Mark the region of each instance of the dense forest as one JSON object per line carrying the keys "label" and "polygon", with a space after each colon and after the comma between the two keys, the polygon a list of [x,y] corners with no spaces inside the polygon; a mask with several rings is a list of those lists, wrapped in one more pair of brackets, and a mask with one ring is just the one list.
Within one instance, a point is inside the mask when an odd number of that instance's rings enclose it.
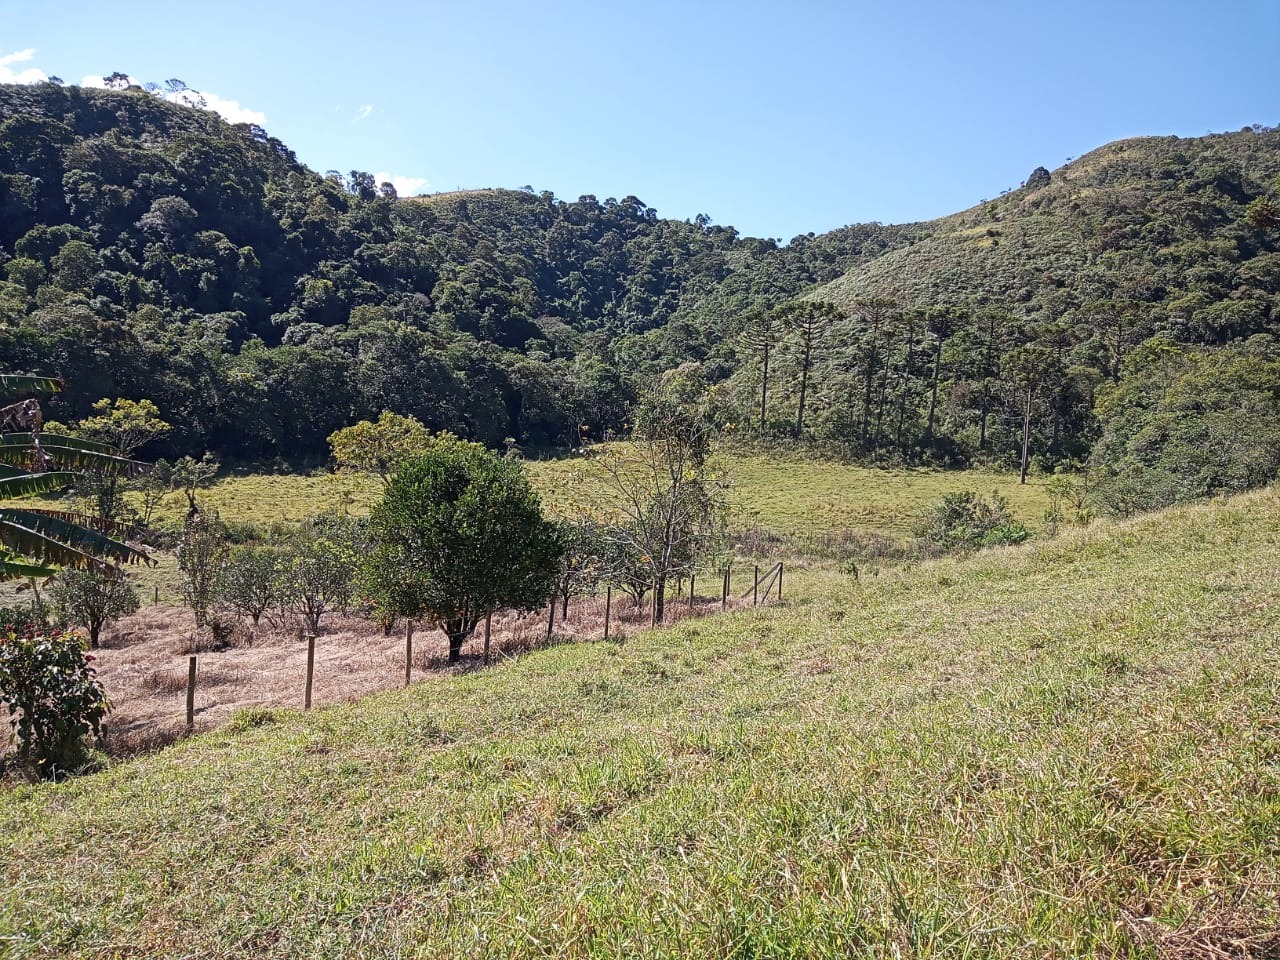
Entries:
{"label": "dense forest", "polygon": [[[361,172],[317,174],[259,127],[228,124],[210,112],[169,103],[140,89],[104,90],[46,84],[0,87],[0,354],[5,369],[62,374],[71,386],[49,413],[74,422],[103,397],[151,398],[175,428],[157,454],[213,451],[230,460],[315,462],[332,430],[388,409],[490,445],[549,451],[622,428],[638,387],[655,374],[681,365],[707,388],[710,411],[723,429],[776,442],[787,438],[871,460],[957,464],[979,461],[1047,468],[1100,456],[1167,486],[1170,456],[1200,492],[1239,484],[1241,459],[1264,465],[1279,446],[1268,432],[1227,464],[1209,450],[1235,411],[1280,412],[1280,191],[1280,131],[1260,127],[1199,138],[1144,138],[1111,144],[949,218],[904,226],[857,225],[780,244],[709,222],[666,220],[636,197],[567,201],[531,190],[478,190],[407,199]],[[1175,389],[1210,378],[1215,390]]]}
{"label": "dense forest", "polygon": [[0,287],[0,351],[7,367],[60,373],[71,383],[53,414],[74,420],[102,396],[150,397],[178,428],[170,441],[179,452],[209,448],[227,457],[304,459],[323,455],[330,431],[386,408],[497,446],[509,438],[532,448],[563,446],[622,425],[636,376],[688,359],[704,360],[716,381],[731,373],[736,359],[725,329],[744,304],[778,302],[902,241],[904,230],[871,225],[779,245],[738,236],[732,228],[662,219],[637,198],[563,202],[546,192],[487,190],[402,200],[366,173],[317,175],[258,127],[229,125],[211,113],[164,102],[140,90],[114,91],[47,84],[0,87],[0,250],[6,280]]}

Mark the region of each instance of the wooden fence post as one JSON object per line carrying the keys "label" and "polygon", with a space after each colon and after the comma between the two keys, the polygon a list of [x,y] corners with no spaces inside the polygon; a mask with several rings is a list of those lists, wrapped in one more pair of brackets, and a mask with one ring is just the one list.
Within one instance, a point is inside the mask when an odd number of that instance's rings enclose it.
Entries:
{"label": "wooden fence post", "polygon": [[304,696],[304,710],[311,709],[314,668],[315,634],[307,633],[307,653],[306,676]]}
{"label": "wooden fence post", "polygon": [[658,589],[656,581],[653,586],[651,601],[651,629],[656,627],[657,623],[657,611]]}
{"label": "wooden fence post", "polygon": [[726,566],[723,576],[722,601],[722,610],[727,609],[727,605],[730,586],[730,568]]}
{"label": "wooden fence post", "polygon": [[754,573],[753,588],[752,594],[753,598],[753,606],[758,605],[759,568],[757,563],[753,568]]}
{"label": "wooden fence post", "polygon": [[549,643],[552,637],[555,619],[556,597],[553,593],[550,604],[547,631],[547,640]]}
{"label": "wooden fence post", "polygon": [[404,686],[409,686],[411,681],[412,659],[412,642],[414,621],[411,619],[406,619],[405,650],[405,669]]}
{"label": "wooden fence post", "polygon": [[486,666],[490,663],[490,647],[492,611],[486,612],[485,625],[484,644],[483,661]]}
{"label": "wooden fence post", "polygon": [[604,627],[604,639],[608,641],[610,629],[611,605],[611,584],[606,589],[606,605]]}
{"label": "wooden fence post", "polygon": [[691,573],[690,580],[690,589],[688,603],[688,608],[691,614],[694,610],[695,590],[695,574]]}
{"label": "wooden fence post", "polygon": [[780,560],[778,567],[778,573],[777,577],[778,581],[778,599],[780,603],[783,598],[783,564]]}
{"label": "wooden fence post", "polygon": [[194,654],[189,659],[189,664],[186,697],[186,721],[188,734],[194,731],[195,690],[197,667],[197,658]]}
{"label": "wooden fence post", "polygon": [[153,605],[158,605],[159,599],[158,586],[155,586],[153,596]]}

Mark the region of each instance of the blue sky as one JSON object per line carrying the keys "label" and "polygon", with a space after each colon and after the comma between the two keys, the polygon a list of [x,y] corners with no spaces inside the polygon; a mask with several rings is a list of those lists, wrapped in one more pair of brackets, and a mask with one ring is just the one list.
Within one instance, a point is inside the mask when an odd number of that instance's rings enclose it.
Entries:
{"label": "blue sky", "polygon": [[118,70],[150,82],[179,77],[236,116],[258,118],[313,168],[378,171],[420,190],[529,185],[564,198],[637,196],[666,216],[689,219],[700,212],[749,234],[782,238],[861,221],[901,222],[944,215],[1018,185],[1037,164],[1052,168],[1114,138],[1147,134],[1194,135],[1280,121],[1280,0],[1009,2],[665,2],[381,2],[376,4],[223,0],[208,3],[0,0],[0,79],[54,74],[70,82]]}

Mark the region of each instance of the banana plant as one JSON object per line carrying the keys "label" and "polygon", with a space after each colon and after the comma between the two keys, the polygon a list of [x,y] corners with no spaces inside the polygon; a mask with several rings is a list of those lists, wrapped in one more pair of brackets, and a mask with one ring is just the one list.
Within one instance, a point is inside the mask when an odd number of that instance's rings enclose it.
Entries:
{"label": "banana plant", "polygon": [[49,576],[66,567],[114,572],[121,564],[152,563],[147,554],[124,541],[125,528],[66,511],[12,505],[16,501],[67,488],[84,472],[92,471],[134,476],[149,468],[145,464],[119,457],[105,444],[44,432],[42,410],[33,395],[60,392],[64,383],[58,378],[20,374],[0,374],[0,399],[14,401],[0,407],[0,580]]}

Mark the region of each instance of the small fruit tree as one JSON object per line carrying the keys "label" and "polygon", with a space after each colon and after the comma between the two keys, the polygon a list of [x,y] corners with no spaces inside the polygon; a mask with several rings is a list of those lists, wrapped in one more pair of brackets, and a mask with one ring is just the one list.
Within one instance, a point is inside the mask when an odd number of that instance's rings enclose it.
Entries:
{"label": "small fruit tree", "polygon": [[474,443],[438,438],[426,452],[405,462],[387,482],[383,498],[373,509],[371,519],[374,547],[364,567],[364,589],[384,615],[425,620],[447,634],[450,663],[459,661],[463,642],[487,614],[499,609],[535,610],[551,598],[558,579],[562,548],[553,524],[543,517],[538,499],[519,463],[495,456]]}

